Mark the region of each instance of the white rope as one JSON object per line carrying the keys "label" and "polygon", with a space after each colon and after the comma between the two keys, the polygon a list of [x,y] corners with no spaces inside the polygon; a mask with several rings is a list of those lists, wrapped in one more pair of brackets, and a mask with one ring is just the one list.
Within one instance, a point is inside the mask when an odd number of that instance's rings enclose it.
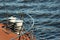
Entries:
{"label": "white rope", "polygon": [[28,14],[27,15],[32,19],[32,23],[33,22],[31,26],[28,30],[28,31],[33,28],[34,24],[34,20],[32,16]]}

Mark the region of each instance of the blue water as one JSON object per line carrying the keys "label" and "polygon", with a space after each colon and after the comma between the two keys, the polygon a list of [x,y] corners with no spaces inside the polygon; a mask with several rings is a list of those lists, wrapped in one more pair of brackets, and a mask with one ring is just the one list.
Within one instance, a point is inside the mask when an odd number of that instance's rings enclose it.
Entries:
{"label": "blue water", "polygon": [[[23,13],[21,12],[29,14],[33,17],[35,22],[34,29],[33,28],[34,32],[35,36],[36,36],[37,40],[60,40],[60,0],[0,0],[0,13],[3,13],[1,14],[6,13],[15,14],[16,13]],[[1,15],[0,19],[2,17]],[[6,11],[7,11],[8,12],[6,12]]]}

